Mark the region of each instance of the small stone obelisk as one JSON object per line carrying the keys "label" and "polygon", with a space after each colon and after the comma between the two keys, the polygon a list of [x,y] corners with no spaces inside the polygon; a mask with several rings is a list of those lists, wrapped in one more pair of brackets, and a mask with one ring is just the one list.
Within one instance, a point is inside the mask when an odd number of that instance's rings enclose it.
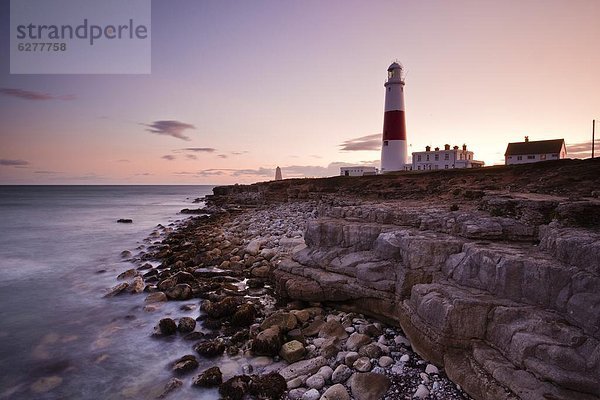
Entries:
{"label": "small stone obelisk", "polygon": [[282,174],[281,170],[279,166],[276,167],[275,176],[275,180],[278,181],[282,180]]}

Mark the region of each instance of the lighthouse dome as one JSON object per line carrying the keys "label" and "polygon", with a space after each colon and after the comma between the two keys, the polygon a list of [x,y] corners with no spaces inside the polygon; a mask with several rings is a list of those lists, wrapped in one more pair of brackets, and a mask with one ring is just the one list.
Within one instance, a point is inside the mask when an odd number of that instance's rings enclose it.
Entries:
{"label": "lighthouse dome", "polygon": [[403,69],[401,65],[399,63],[395,62],[394,62],[389,66],[388,71],[390,71],[398,69]]}

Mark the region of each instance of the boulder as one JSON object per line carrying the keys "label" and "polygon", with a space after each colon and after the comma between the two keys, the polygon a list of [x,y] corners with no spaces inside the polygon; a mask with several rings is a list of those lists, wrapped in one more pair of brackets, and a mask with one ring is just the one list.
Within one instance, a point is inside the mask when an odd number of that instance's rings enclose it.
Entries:
{"label": "boulder", "polygon": [[346,343],[346,348],[350,351],[356,351],[361,347],[371,342],[372,341],[370,337],[364,334],[356,333],[351,334]]}
{"label": "boulder", "polygon": [[224,399],[231,400],[242,400],[248,391],[251,378],[246,375],[237,375],[222,383],[219,387],[219,393]]}
{"label": "boulder", "polygon": [[284,333],[289,331],[295,328],[297,324],[297,319],[293,314],[285,312],[279,312],[281,313],[276,313],[266,318],[260,326],[261,330],[264,330],[273,326],[277,326]]}
{"label": "boulder", "polygon": [[342,383],[349,379],[352,374],[352,370],[347,366],[343,364],[341,364],[334,370],[332,375],[331,380],[334,383]]}
{"label": "boulder", "polygon": [[284,360],[291,364],[302,359],[306,353],[306,350],[302,343],[296,340],[294,340],[282,345],[279,354]]}
{"label": "boulder", "polygon": [[345,339],[348,337],[348,333],[346,332],[344,327],[337,320],[331,320],[324,323],[320,328],[318,335],[318,337],[326,337],[324,338],[334,337],[338,339]]}
{"label": "boulder", "polygon": [[278,354],[282,345],[281,332],[278,326],[273,326],[259,333],[256,338],[252,341],[251,348],[252,352],[256,355],[274,356]]}
{"label": "boulder", "polygon": [[359,357],[353,364],[353,368],[358,371],[361,372],[366,372],[370,371],[372,366],[371,365],[370,359],[367,357]]}
{"label": "boulder", "polygon": [[144,281],[142,277],[140,276],[136,276],[131,283],[130,283],[127,290],[133,294],[140,293],[144,290]]}
{"label": "boulder", "polygon": [[179,379],[175,378],[171,378],[167,383],[164,388],[162,393],[157,397],[159,398],[163,398],[167,397],[170,393],[179,388],[183,385],[183,381]]}
{"label": "boulder", "polygon": [[122,280],[132,279],[133,278],[140,275],[139,271],[138,271],[135,269],[129,269],[125,271],[117,276],[117,279]]}
{"label": "boulder", "polygon": [[250,384],[249,391],[251,395],[258,399],[273,400],[277,400],[281,399],[287,390],[286,381],[281,375],[276,372],[272,372],[265,375],[253,375]]}
{"label": "boulder", "polygon": [[194,330],[196,326],[196,321],[194,318],[188,317],[183,317],[179,319],[177,328],[179,332],[184,333],[188,333],[194,331]]}
{"label": "boulder", "polygon": [[203,311],[211,318],[216,319],[232,315],[236,312],[240,304],[240,300],[235,297],[231,296],[232,297],[227,297],[220,301],[216,302],[212,302],[208,300],[204,300],[201,305],[201,311]]}
{"label": "boulder", "polygon": [[307,391],[302,395],[301,400],[319,400],[320,394],[318,390],[316,389],[311,389]]}
{"label": "boulder", "polygon": [[165,336],[171,335],[175,334],[177,330],[177,326],[174,320],[170,318],[164,318],[159,321],[158,328],[158,333]]}
{"label": "boulder", "polygon": [[231,318],[231,324],[234,326],[249,326],[253,324],[256,318],[257,312],[255,306],[252,304],[247,303],[241,305],[234,313]]}
{"label": "boulder", "polygon": [[353,397],[357,400],[377,400],[383,398],[385,394],[388,390],[391,384],[390,380],[385,375],[369,372],[364,373],[357,373],[353,374],[350,380],[350,386]]}
{"label": "boulder", "polygon": [[178,284],[173,287],[164,291],[167,297],[172,300],[177,300],[182,301],[187,300],[191,298],[193,294],[192,289],[189,284]]}
{"label": "boulder", "polygon": [[222,373],[219,368],[220,367],[215,366],[208,369],[204,371],[195,378],[192,383],[196,386],[203,387],[212,387],[220,385],[222,382]]}
{"label": "boulder", "polygon": [[128,282],[123,282],[111,288],[107,294],[106,293],[104,297],[112,297],[120,294],[124,292],[129,286]]}
{"label": "boulder", "polygon": [[181,373],[181,374],[189,372],[195,369],[199,366],[197,359],[194,355],[186,355],[178,359],[173,364],[172,370],[177,373]]}
{"label": "boulder", "polygon": [[318,369],[327,364],[327,360],[323,357],[319,356],[311,359],[299,361],[288,366],[284,368],[280,371],[281,376],[287,381],[299,376],[304,375],[309,375],[315,373]]}
{"label": "boulder", "polygon": [[222,341],[218,339],[213,339],[215,340],[210,340],[198,343],[194,346],[194,350],[204,357],[210,358],[219,356],[224,353],[225,347]]}
{"label": "boulder", "polygon": [[343,385],[338,383],[334,385],[327,389],[321,397],[320,400],[350,400],[350,397],[346,389]]}
{"label": "boulder", "polygon": [[308,388],[320,390],[321,389],[325,386],[325,380],[322,375],[316,374],[307,378],[306,383],[305,383]]}

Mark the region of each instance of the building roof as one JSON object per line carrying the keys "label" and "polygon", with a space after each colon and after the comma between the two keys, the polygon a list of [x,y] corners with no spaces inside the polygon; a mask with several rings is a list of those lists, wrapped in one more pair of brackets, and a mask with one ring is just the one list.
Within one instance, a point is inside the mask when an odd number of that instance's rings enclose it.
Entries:
{"label": "building roof", "polygon": [[564,144],[564,139],[556,139],[552,140],[532,141],[509,143],[504,156],[518,155],[539,154],[560,153],[561,150]]}

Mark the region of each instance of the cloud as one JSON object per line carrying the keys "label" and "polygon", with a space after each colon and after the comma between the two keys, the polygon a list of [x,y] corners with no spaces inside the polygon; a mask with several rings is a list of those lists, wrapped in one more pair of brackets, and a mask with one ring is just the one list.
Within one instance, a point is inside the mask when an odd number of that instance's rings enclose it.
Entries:
{"label": "cloud", "polygon": [[46,175],[55,174],[62,174],[62,172],[56,171],[40,170],[32,172],[35,174],[48,174]]}
{"label": "cloud", "polygon": [[40,101],[47,100],[71,100],[75,99],[75,95],[51,95],[51,94],[34,91],[29,91],[20,89],[8,88],[0,88],[0,94],[1,94],[26,100]]}
{"label": "cloud", "polygon": [[192,154],[187,154],[185,155],[187,159],[193,160],[197,160],[198,159],[196,155]]}
{"label": "cloud", "polygon": [[117,162],[122,163],[128,163],[131,161],[127,159],[120,159],[118,160],[117,161]]}
{"label": "cloud", "polygon": [[[275,169],[269,168],[260,167],[255,169],[233,169],[229,168],[219,169],[209,169],[200,171],[194,174],[201,176],[207,176],[222,175],[227,174],[231,176],[237,177],[244,176],[253,176],[270,177],[275,175]],[[190,172],[185,174],[191,174]]]}
{"label": "cloud", "polygon": [[173,155],[165,155],[160,158],[170,161],[176,160],[175,159],[177,158]]}
{"label": "cloud", "polygon": [[342,151],[362,151],[369,150],[367,151],[379,150],[381,147],[381,134],[374,134],[370,135],[364,136],[361,137],[344,141],[340,146]]}
{"label": "cloud", "polygon": [[205,170],[197,172],[196,175],[201,177],[218,176],[224,175],[226,173],[222,170],[216,169],[207,169],[209,170]]}
{"label": "cloud", "polygon": [[[575,158],[586,158],[591,157],[591,140],[586,142],[572,144],[567,146],[567,156]],[[600,153],[600,150],[597,142],[596,145],[596,153]]]}
{"label": "cloud", "polygon": [[224,159],[228,158],[228,156],[224,154],[219,154],[218,157]]}
{"label": "cloud", "polygon": [[154,174],[146,172],[144,173],[136,173],[135,176],[151,176]]}
{"label": "cloud", "polygon": [[182,151],[201,152],[213,153],[217,150],[215,148],[203,147],[192,147],[190,148],[185,148],[180,150]]}
{"label": "cloud", "polygon": [[249,151],[232,151],[231,154],[234,155],[241,155],[249,153]]}
{"label": "cloud", "polygon": [[24,160],[16,159],[0,159],[0,166],[4,166],[23,167],[29,165],[29,162]]}
{"label": "cloud", "polygon": [[148,127],[147,131],[157,134],[170,136],[181,140],[190,141],[191,139],[182,132],[188,129],[196,129],[194,125],[189,124],[174,120],[162,120],[156,121],[150,124],[141,124]]}

